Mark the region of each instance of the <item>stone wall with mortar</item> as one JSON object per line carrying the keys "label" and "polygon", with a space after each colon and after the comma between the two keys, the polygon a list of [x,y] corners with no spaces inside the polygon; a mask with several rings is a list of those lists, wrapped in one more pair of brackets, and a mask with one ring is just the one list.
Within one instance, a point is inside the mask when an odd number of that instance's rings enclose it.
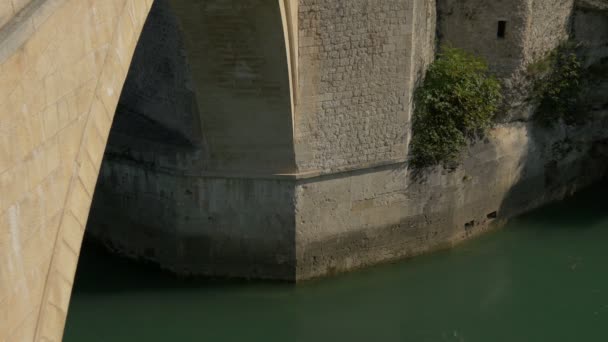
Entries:
{"label": "stone wall with mortar", "polygon": [[530,15],[528,19],[528,26],[526,34],[526,40],[524,56],[524,63],[528,64],[544,57],[562,43],[569,39],[571,28],[574,5],[574,0],[532,0],[530,8]]}
{"label": "stone wall with mortar", "polygon": [[442,169],[428,170],[421,174],[413,173],[405,163],[340,174],[324,176],[320,179],[298,181],[296,192],[296,241],[297,279],[303,279],[337,273],[377,263],[416,255],[437,249],[445,248],[497,226],[506,219],[571,193],[604,177],[607,171],[606,162],[608,155],[608,111],[595,112],[595,120],[582,127],[561,127],[551,130],[540,129],[531,123],[517,123],[498,126],[490,132],[488,138],[471,146],[465,155],[461,166],[453,171]]}
{"label": "stone wall with mortar", "polygon": [[[301,0],[298,13],[298,93],[294,118],[297,167],[300,173],[358,168],[376,164],[398,161],[405,159],[409,128],[411,79],[414,58],[415,19],[413,14],[418,4],[426,4],[428,1],[413,1],[391,0],[384,1],[352,0],[325,1],[319,0]],[[426,10],[420,17],[426,21]]]}
{"label": "stone wall with mortar", "polygon": [[[35,0],[23,9],[0,29],[0,308],[0,341],[57,341],[61,339],[82,237],[110,125],[135,44],[152,0],[44,0]],[[15,5],[25,2],[8,1]]]}
{"label": "stone wall with mortar", "polygon": [[[522,66],[527,37],[526,32],[529,18],[530,4],[531,0],[492,1],[484,0],[437,0],[438,12],[438,28],[439,40],[443,44],[464,49],[476,55],[485,57],[492,71],[502,76],[508,76]],[[506,21],[506,30],[504,39],[498,37],[498,21]]]}
{"label": "stone wall with mortar", "polygon": [[[530,97],[535,79],[528,71],[528,66],[544,58],[562,43],[568,40],[572,27],[574,0],[527,0],[505,1],[470,0],[463,1],[449,0],[438,0],[438,17],[439,39],[441,44],[464,49],[484,58],[488,63],[491,71],[499,77],[503,85],[504,108],[498,113],[497,121],[504,123],[529,120],[535,109]],[[506,29],[504,38],[498,37],[498,21],[506,21]]]}
{"label": "stone wall with mortar", "polygon": [[[441,43],[465,49],[477,55],[483,56],[488,62],[492,70],[502,76],[509,76],[526,65],[542,58],[567,38],[570,30],[574,0],[518,0],[512,1],[462,0],[438,0],[439,30]],[[498,21],[506,21],[506,30],[504,38],[498,37]]]}
{"label": "stone wall with mortar", "polygon": [[[497,124],[485,139],[471,145],[463,157],[462,165],[454,170],[434,169],[417,172],[408,169],[407,162],[298,180],[296,190],[296,278],[303,279],[330,274],[389,260],[411,256],[435,249],[443,248],[497,226],[511,217],[566,195],[603,178],[607,170],[608,135],[606,131],[608,119],[604,98],[595,97],[589,121],[580,126],[557,125],[554,129],[542,128],[528,120],[527,112],[534,109],[513,107],[520,119]],[[508,82],[517,79],[527,64],[543,57],[568,37],[572,15],[572,1],[542,1],[502,2],[472,1],[439,1],[440,36],[445,43],[451,38],[453,46],[464,48],[488,58],[492,70]],[[507,34],[503,41],[497,41],[497,20],[507,20]],[[581,28],[581,37],[592,30]]]}

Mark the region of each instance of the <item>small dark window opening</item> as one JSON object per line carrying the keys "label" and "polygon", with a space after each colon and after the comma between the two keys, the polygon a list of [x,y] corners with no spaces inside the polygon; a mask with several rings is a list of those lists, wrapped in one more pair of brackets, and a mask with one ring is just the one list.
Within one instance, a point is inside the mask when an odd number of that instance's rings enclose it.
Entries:
{"label": "small dark window opening", "polygon": [[498,24],[497,37],[501,39],[505,38],[506,30],[506,26],[507,22],[505,21],[498,21]]}

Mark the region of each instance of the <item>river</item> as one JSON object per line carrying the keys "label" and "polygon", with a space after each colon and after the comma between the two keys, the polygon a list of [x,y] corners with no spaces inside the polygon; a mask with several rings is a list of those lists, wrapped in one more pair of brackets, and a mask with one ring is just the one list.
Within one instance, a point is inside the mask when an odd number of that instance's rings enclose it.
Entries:
{"label": "river", "polygon": [[143,266],[107,255],[98,248],[86,244],[83,249],[70,306],[64,341],[70,342],[175,341],[416,341],[519,341],[608,341],[608,204],[605,184],[513,220],[504,228],[449,250],[322,280],[307,282],[297,286],[286,284],[178,280],[149,266]]}

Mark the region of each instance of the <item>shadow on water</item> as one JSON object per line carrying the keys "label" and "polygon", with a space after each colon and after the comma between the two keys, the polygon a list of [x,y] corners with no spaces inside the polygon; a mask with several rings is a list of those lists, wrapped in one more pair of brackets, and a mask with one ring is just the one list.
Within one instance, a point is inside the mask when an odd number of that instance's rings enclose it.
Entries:
{"label": "shadow on water", "polygon": [[557,229],[578,230],[589,229],[599,222],[605,220],[608,213],[608,206],[605,197],[608,190],[608,181],[604,181],[590,186],[580,191],[576,195],[572,195],[560,201],[552,203],[528,213],[522,215],[512,220],[511,226],[517,225],[520,222],[526,222],[529,227],[535,227],[542,230],[553,230]]}
{"label": "shadow on water", "polygon": [[607,340],[608,334],[604,328],[608,322],[608,279],[604,272],[608,258],[604,245],[608,238],[608,211],[602,198],[608,185],[602,183],[563,201],[515,219],[504,229],[463,244],[454,249],[330,278],[297,285],[180,279],[149,265],[142,265],[109,255],[102,249],[87,242],[83,247],[66,329],[65,342],[88,341],[241,341],[401,341],[554,341]]}
{"label": "shadow on water", "polygon": [[179,289],[185,290],[192,289],[200,290],[218,288],[237,288],[247,285],[288,288],[289,284],[285,283],[234,279],[218,279],[206,277],[181,277],[160,268],[157,264],[150,262],[130,259],[113,254],[93,238],[85,236],[81,250],[75,281],[75,286],[73,290],[73,295],[104,294],[150,291],[173,291]]}

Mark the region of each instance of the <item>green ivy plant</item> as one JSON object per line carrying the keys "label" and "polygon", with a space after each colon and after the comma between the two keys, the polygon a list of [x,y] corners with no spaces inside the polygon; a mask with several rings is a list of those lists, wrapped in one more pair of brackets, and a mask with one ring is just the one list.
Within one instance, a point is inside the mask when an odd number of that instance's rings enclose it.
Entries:
{"label": "green ivy plant", "polygon": [[482,59],[460,49],[443,46],[437,59],[429,66],[424,83],[417,91],[415,95],[415,110],[413,118],[413,133],[410,148],[411,154],[410,163],[415,168],[421,168],[441,164],[447,165],[456,162],[467,142],[482,133],[490,126],[493,117],[498,109],[501,102],[501,87],[499,81],[493,76],[489,74],[487,63]]}
{"label": "green ivy plant", "polygon": [[583,111],[579,111],[580,95],[582,88],[582,66],[580,61],[575,52],[576,47],[572,44],[564,43],[557,48],[544,60],[543,64],[547,65],[547,70],[538,77],[534,87],[534,95],[539,100],[539,104],[535,116],[536,121],[546,126],[550,126],[562,120],[567,124],[573,124],[578,122],[583,118],[576,113]]}

